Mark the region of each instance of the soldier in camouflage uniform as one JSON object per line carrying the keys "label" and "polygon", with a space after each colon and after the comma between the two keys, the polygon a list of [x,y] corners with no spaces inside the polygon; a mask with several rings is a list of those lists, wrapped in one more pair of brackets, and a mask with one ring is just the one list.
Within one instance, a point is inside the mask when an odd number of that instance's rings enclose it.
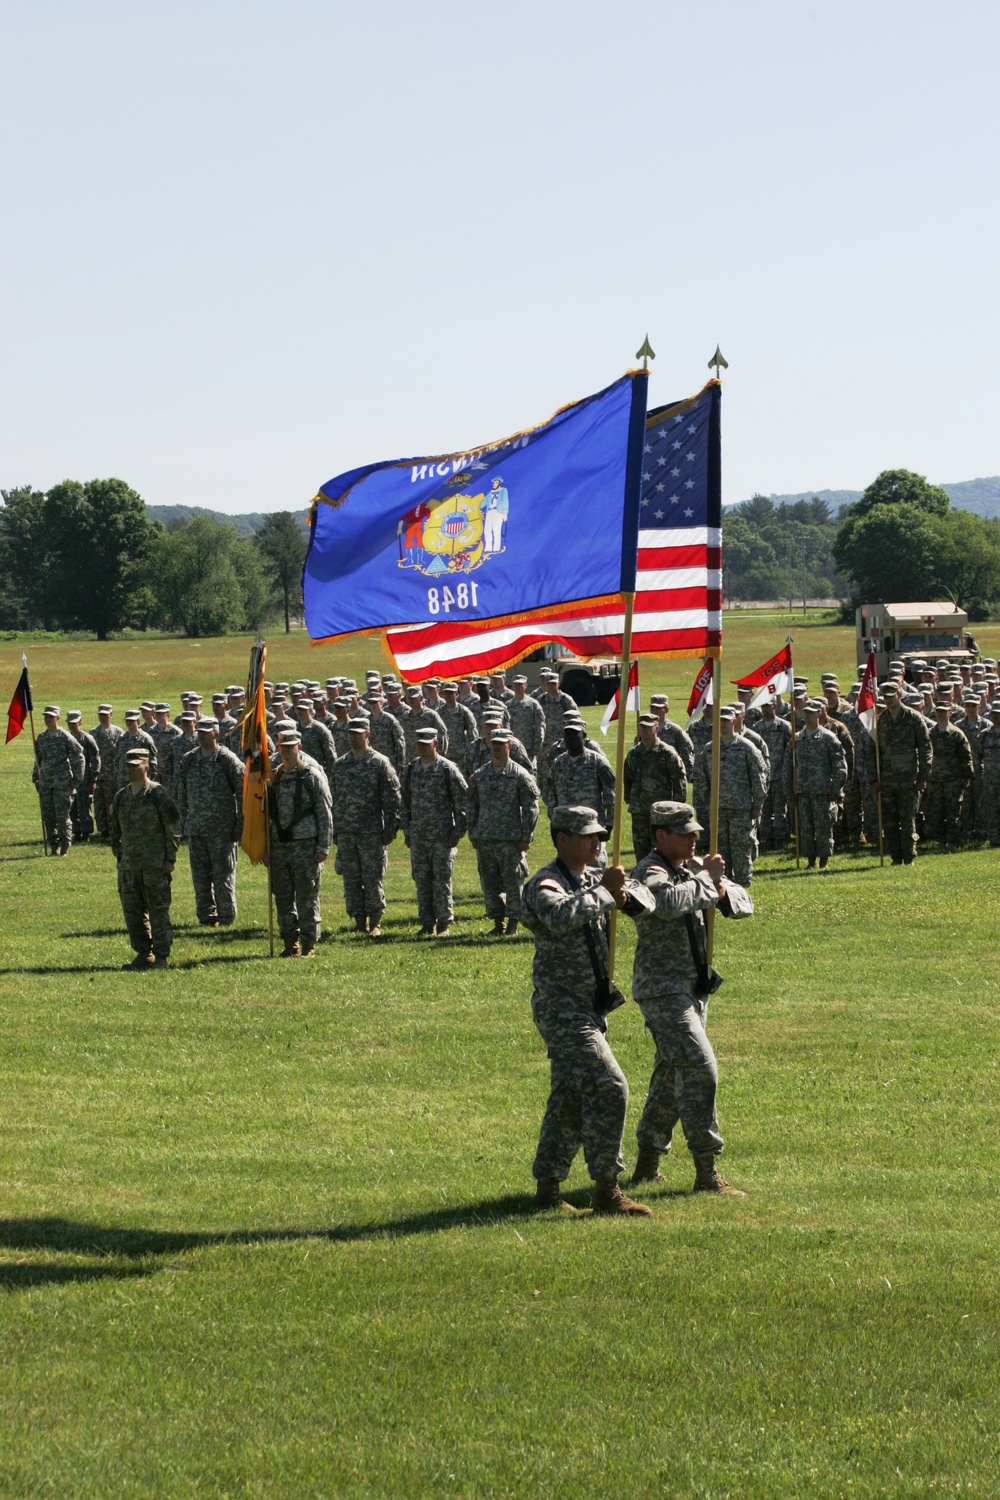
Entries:
{"label": "soldier in camouflage uniform", "polygon": [[887,681],[882,688],[885,706],[877,719],[878,761],[874,739],[868,736],[865,750],[870,786],[875,795],[881,795],[883,838],[894,864],[912,865],[916,854],[916,825],[917,799],[926,789],[932,758],[928,728],[922,716],[899,702],[899,688]]}
{"label": "soldier in camouflage uniform", "polygon": [[[846,761],[846,776],[845,787],[854,779],[856,763],[855,742],[846,724],[838,717],[831,713],[827,700],[817,699],[820,705],[819,716],[819,727],[834,734],[838,740]],[[834,813],[834,839],[836,847],[842,847],[847,837],[847,830],[844,821],[844,791],[838,797]],[[835,691],[832,696],[838,697]]]}
{"label": "soldier in camouflage uniform", "polygon": [[978,739],[989,729],[989,721],[980,714],[980,701],[976,692],[968,692],[963,699],[963,716],[957,720],[957,726],[968,740],[973,753],[974,774],[962,801],[961,824],[963,837],[974,844],[986,836],[985,821],[983,809],[982,772],[977,753]]}
{"label": "soldier in camouflage uniform", "polygon": [[471,757],[474,745],[479,736],[479,731],[474,713],[458,701],[456,682],[450,681],[441,685],[443,700],[436,709],[445,725],[449,736],[450,758],[466,779],[471,773]]}
{"label": "soldier in camouflage uniform", "polygon": [[315,719],[312,699],[303,695],[298,701],[297,707],[298,727],[300,735],[301,750],[320,765],[327,780],[328,786],[332,784],[332,774],[337,755],[334,739],[330,730]]}
{"label": "soldier in camouflage uniform", "polygon": [[951,722],[949,702],[943,701],[936,705],[936,724],[929,734],[932,758],[924,807],[926,836],[942,844],[948,853],[957,851],[963,793],[967,796],[975,771],[972,750],[968,739],[959,727]]}
{"label": "soldier in camouflage uniform", "polygon": [[701,789],[704,785],[710,792],[710,779],[707,783],[698,773],[698,765],[704,753],[706,745],[711,745],[713,734],[712,708],[710,704],[703,711],[700,717],[690,725],[688,733],[694,747],[695,771],[691,777],[693,800],[696,816],[704,830],[699,834],[699,848],[708,849],[708,831],[710,824],[710,802],[702,797]]}
{"label": "soldier in camouflage uniform", "polygon": [[400,779],[407,768],[405,738],[400,722],[384,706],[384,697],[380,688],[372,688],[367,696],[371,715],[369,725],[371,748],[388,759]]}
{"label": "soldier in camouflage uniform", "polygon": [[148,734],[155,725],[155,706],[153,702],[145,699],[140,705],[140,710],[142,718],[142,726]]}
{"label": "soldier in camouflage uniform", "polygon": [[78,710],[71,710],[66,717],[69,731],[83,747],[85,758],[85,773],[83,781],[77,786],[71,806],[71,820],[73,839],[80,842],[87,842],[94,830],[93,809],[95,788],[100,771],[100,753],[97,743],[91,735],[82,730],[82,713]]}
{"label": "soldier in camouflage uniform", "polygon": [[454,764],[438,754],[437,737],[431,725],[417,730],[416,740],[418,755],[406,768],[401,787],[401,820],[406,845],[411,851],[411,872],[416,886],[418,913],[422,936],[447,937],[453,917],[452,878],[457,846],[466,829],[466,781]]}
{"label": "soldier in camouflage uniform", "polygon": [[568,711],[575,713],[578,707],[575,700],[560,688],[558,673],[551,671],[542,674],[544,690],[539,700],[545,719],[545,731],[544,742],[536,761],[537,773],[540,780],[544,781],[549,756],[560,753],[563,747],[563,718]]}
{"label": "soldier in camouflage uniform", "polygon": [[95,819],[99,836],[105,839],[109,837],[110,809],[117,789],[116,774],[116,752],[117,744],[123,733],[122,729],[112,723],[113,706],[107,702],[98,705],[98,723],[90,732],[97,745],[100,757],[100,769],[95,790]]}
{"label": "soldier in camouflage uniform", "polygon": [[496,701],[503,703],[509,708],[514,699],[515,695],[511,688],[507,687],[505,671],[491,673],[489,683],[491,697]]}
{"label": "soldier in camouflage uniform", "polygon": [[[160,784],[172,791],[177,768],[174,762],[176,746],[184,737],[183,726],[173,723],[170,718],[171,708],[169,703],[157,702],[154,712],[155,721],[150,733],[156,747]],[[180,753],[185,753],[183,748]]]}
{"label": "soldier in camouflage uniform", "polygon": [[510,731],[500,727],[491,731],[491,763],[479,769],[469,783],[467,813],[470,842],[476,851],[479,876],[484,895],[487,916],[493,919],[493,936],[515,935],[521,913],[521,891],[527,876],[526,852],[530,845],[538,813],[538,790],[532,775],[510,760]]}
{"label": "soldier in camouflage uniform", "polygon": [[131,709],[125,712],[125,732],[117,742],[115,769],[116,784],[119,790],[127,784],[126,757],[128,750],[138,748],[147,749],[149,757],[148,767],[150,779],[159,784],[160,777],[156,745],[151,736],[144,730],[139,727],[140,715],[139,710]]}
{"label": "soldier in camouflage uniform", "polygon": [[136,956],[126,969],[166,968],[173,940],[170,920],[171,880],[180,839],[180,819],[178,809],[166,791],[148,777],[148,751],[142,746],[131,749],[126,762],[127,785],[117,792],[112,805],[109,826],[112,849],[118,861],[118,889],[130,942]]}
{"label": "soldier in camouflage uniform", "polygon": [[545,715],[538,700],[527,694],[527,677],[519,673],[513,680],[513,692],[507,703],[511,731],[524,747],[535,768],[542,753],[545,741],[546,727]]}
{"label": "soldier in camouflage uniform", "polygon": [[757,725],[757,732],[767,745],[770,761],[770,775],[761,818],[760,831],[761,845],[765,849],[783,848],[788,836],[788,807],[785,786],[786,764],[791,755],[791,729],[788,721],[778,715],[774,701],[769,699],[762,702],[760,720]]}
{"label": "soldier in camouflage uniform", "polygon": [[212,695],[212,708],[213,714],[218,724],[218,741],[225,746],[229,736],[237,726],[237,720],[229,713],[228,704],[228,698],[226,693],[218,693]]}
{"label": "soldier in camouflage uniform", "polygon": [[991,847],[1000,847],[1000,702],[994,702],[989,711],[990,726],[976,741],[975,751],[982,775],[983,789],[983,811],[988,841]]}
{"label": "soldier in camouflage uniform", "polygon": [[747,891],[725,877],[725,862],[717,853],[702,861],[694,857],[699,828],[691,807],[677,801],[662,801],[651,810],[655,847],[634,871],[634,878],[654,897],[654,911],[637,915],[637,942],[631,989],[656,1044],[656,1061],[637,1133],[639,1151],[632,1183],[662,1180],[658,1169],[661,1155],[670,1152],[673,1130],[679,1119],[697,1171],[693,1190],[741,1196],[718,1172],[715,1159],[724,1150],[716,1113],[718,1067],[706,1030],[708,1000],[714,984],[707,960],[704,912],[714,908],[729,918],[752,916],[753,906]]}
{"label": "soldier in camouflage uniform", "polygon": [[388,760],[371,749],[368,720],[358,716],[349,721],[349,753],[336,761],[332,790],[332,826],[337,851],[336,870],[343,877],[346,911],[355,923],[356,930],[375,938],[381,936],[381,919],[386,907],[383,880],[387,865],[387,848],[398,832],[400,809],[400,782]]}
{"label": "soldier in camouflage uniform", "polygon": [[654,803],[666,800],[684,802],[687,790],[687,770],[679,752],[659,736],[659,719],[655,713],[639,716],[639,743],[631,748],[625,757],[623,777],[623,795],[631,817],[633,848],[637,862],[651,851],[650,811]]}
{"label": "soldier in camouflage uniform", "polygon": [[425,706],[421,689],[417,686],[412,686],[407,691],[407,704],[410,710],[402,722],[407,754],[408,765],[417,755],[416,734],[419,729],[431,727],[436,731],[441,755],[447,757],[449,745],[447,729],[439,714]]}
{"label": "soldier in camouflage uniform", "polygon": [[45,730],[38,735],[35,746],[35,759],[32,769],[32,779],[37,787],[47,842],[53,855],[66,856],[72,843],[71,808],[75,790],[86,782],[86,759],[83,747],[73,735],[59,726],[60,710],[55,704],[44,708]]}
{"label": "soldier in camouflage uniform", "polygon": [[348,701],[345,696],[338,696],[331,705],[333,713],[332,721],[328,726],[333,739],[337,760],[346,757],[350,752]]}
{"label": "soldier in camouflage uniform", "polygon": [[233,753],[218,744],[217,720],[205,718],[198,721],[198,751],[184,756],[177,778],[177,802],[188,847],[198,922],[204,926],[231,925],[237,913],[235,878],[238,846],[243,832],[242,802],[245,766]]}
{"label": "soldier in camouflage uniform", "polygon": [[[737,736],[734,731],[735,711],[725,706],[720,710],[721,738],[719,808],[719,850],[738,885],[749,888],[753,874],[752,857],[755,823],[760,816],[767,787],[766,773],[761,756],[745,736]],[[712,765],[712,744],[708,741],[696,765],[696,795],[707,805],[710,800]]]}
{"label": "soldier in camouflage uniform", "polygon": [[270,863],[273,891],[283,945],[282,958],[313,957],[320,932],[321,920],[319,890],[323,864],[329,853],[332,831],[330,790],[318,764],[301,756],[299,731],[293,727],[278,732],[280,763],[268,788],[267,798],[270,827]]}
{"label": "soldier in camouflage uniform", "polygon": [[606,918],[616,907],[633,916],[651,906],[650,897],[617,866],[600,871],[594,866],[600,842],[609,833],[589,807],[560,807],[553,809],[551,826],[557,857],[527,882],[523,897],[524,921],[534,937],[532,1015],[550,1059],[551,1086],[533,1166],[538,1207],[571,1211],[560,1195],[560,1186],[581,1146],[594,1187],[594,1213],[649,1216],[651,1210],[624,1197],[617,1183],[624,1166],[621,1151],[629,1086],[607,1042],[605,1015],[624,999],[609,989]]}
{"label": "soldier in camouflage uniform", "polygon": [[[549,814],[558,805],[594,807],[599,819],[609,827],[613,825],[615,801],[615,774],[603,753],[586,748],[583,722],[572,723],[568,714],[563,719],[564,751],[549,754],[542,792]],[[602,844],[597,857],[602,869],[606,863],[606,854]]]}
{"label": "soldier in camouflage uniform", "polygon": [[[504,728],[501,716],[498,711],[484,714],[482,720],[482,736],[473,742],[469,758],[469,779],[484,766],[489,765],[492,760],[491,742],[494,730]],[[525,748],[509,730],[510,736],[510,759],[534,777],[534,767]]]}
{"label": "soldier in camouflage uniform", "polygon": [[665,694],[655,694],[650,697],[649,704],[650,711],[657,717],[657,737],[678,754],[683,764],[687,781],[691,781],[694,775],[695,747],[690,735],[677,724],[669,719],[669,697]]}
{"label": "soldier in camouflage uniform", "polygon": [[822,704],[820,700],[806,700],[804,706],[805,728],[796,735],[796,791],[792,785],[792,758],[788,755],[785,762],[785,789],[789,802],[799,810],[800,850],[807,860],[807,868],[814,869],[818,860],[820,869],[826,869],[833,849],[833,828],[838,798],[847,778],[847,763],[842,746],[835,735],[820,724]]}
{"label": "soldier in camouflage uniform", "polygon": [[180,716],[181,736],[171,744],[171,780],[169,789],[172,797],[176,803],[180,767],[187,755],[198,750],[199,746],[196,729],[197,717],[193,712],[189,711]]}
{"label": "soldier in camouflage uniform", "polygon": [[840,721],[850,734],[854,748],[854,770],[848,781],[844,795],[844,827],[847,838],[854,845],[863,846],[870,842],[868,825],[869,797],[864,741],[867,731],[857,712],[855,705],[860,686],[860,682],[852,685],[850,702],[844,706],[840,716]]}

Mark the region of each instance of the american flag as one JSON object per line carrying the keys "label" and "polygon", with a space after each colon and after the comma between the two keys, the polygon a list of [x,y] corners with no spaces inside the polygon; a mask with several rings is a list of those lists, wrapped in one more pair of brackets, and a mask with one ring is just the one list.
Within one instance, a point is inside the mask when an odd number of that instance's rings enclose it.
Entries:
{"label": "american flag", "polygon": [[[720,383],[713,379],[695,397],[655,409],[647,414],[642,476],[632,646],[634,656],[685,657],[718,655],[721,648],[721,502]],[[616,601],[612,604],[565,604],[516,621],[493,623],[437,622],[386,631],[386,642],[404,679],[417,683],[431,676],[459,677],[511,666],[545,642],[559,641],[581,658],[621,654],[625,604]]]}

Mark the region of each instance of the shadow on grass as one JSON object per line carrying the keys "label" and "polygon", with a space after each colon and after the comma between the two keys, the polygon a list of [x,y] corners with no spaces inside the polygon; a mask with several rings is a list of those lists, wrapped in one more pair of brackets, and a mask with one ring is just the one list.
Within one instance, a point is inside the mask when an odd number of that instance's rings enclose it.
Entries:
{"label": "shadow on grass", "polygon": [[[62,975],[104,973],[136,973],[128,961],[111,964],[98,964],[30,966],[14,965],[0,968],[0,976],[15,975],[57,976]],[[259,962],[268,958],[267,952],[241,955],[214,954],[169,961],[169,971],[184,971],[212,965]],[[151,978],[154,971],[150,971]]]}

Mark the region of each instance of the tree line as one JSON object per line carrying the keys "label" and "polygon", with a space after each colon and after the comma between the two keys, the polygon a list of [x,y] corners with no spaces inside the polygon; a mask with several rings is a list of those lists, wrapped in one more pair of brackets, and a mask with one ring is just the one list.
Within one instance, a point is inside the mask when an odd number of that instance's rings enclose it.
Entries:
{"label": "tree line", "polygon": [[302,612],[301,574],[308,538],[302,519],[287,511],[270,513],[252,539],[241,537],[234,527],[202,518],[164,525],[149,519],[141,496],[121,479],[67,480],[45,492],[26,486],[0,491],[0,628],[10,630],[92,630],[101,641],[124,629],[160,629],[199,638],[243,630],[257,631],[281,619],[287,632]]}

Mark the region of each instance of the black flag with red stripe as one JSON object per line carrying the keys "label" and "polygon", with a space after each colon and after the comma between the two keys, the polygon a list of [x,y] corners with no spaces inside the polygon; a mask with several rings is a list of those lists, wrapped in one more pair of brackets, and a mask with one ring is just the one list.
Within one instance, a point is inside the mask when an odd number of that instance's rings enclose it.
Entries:
{"label": "black flag with red stripe", "polygon": [[27,666],[25,664],[8,709],[8,724],[5,743],[8,743],[22,731],[25,722],[33,708]]}

